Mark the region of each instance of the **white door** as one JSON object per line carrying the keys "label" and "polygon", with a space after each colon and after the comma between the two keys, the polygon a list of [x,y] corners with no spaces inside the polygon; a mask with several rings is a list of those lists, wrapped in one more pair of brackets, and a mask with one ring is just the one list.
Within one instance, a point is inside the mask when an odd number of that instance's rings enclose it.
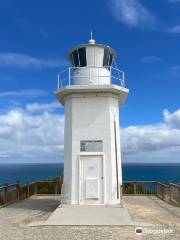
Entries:
{"label": "white door", "polygon": [[80,203],[83,204],[103,204],[104,200],[103,187],[103,160],[102,156],[99,156],[92,155],[88,156],[81,156],[80,159],[80,165],[81,163],[80,172]]}

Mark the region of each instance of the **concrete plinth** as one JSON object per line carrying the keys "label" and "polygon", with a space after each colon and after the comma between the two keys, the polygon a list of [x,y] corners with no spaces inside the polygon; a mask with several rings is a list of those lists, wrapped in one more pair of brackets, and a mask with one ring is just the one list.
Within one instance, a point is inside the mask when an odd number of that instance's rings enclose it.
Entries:
{"label": "concrete plinth", "polygon": [[150,226],[152,225],[147,223],[141,222],[133,222],[126,208],[124,207],[120,207],[119,205],[107,206],[102,205],[100,206],[95,205],[93,206],[81,205],[77,206],[69,205],[63,205],[63,207],[58,207],[45,222],[34,222],[29,225],[30,226],[60,226],[64,225],[69,226],[86,226],[90,225],[99,226],[129,226],[131,225],[136,226],[140,225],[141,226]]}

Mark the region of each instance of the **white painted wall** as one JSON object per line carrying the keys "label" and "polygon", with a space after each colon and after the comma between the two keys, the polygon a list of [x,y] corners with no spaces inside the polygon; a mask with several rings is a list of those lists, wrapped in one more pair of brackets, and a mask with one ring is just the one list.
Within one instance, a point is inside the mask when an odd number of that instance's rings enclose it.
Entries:
{"label": "white painted wall", "polygon": [[119,99],[117,95],[108,93],[73,93],[65,96],[65,128],[64,151],[64,189],[65,201],[66,203],[77,204],[79,203],[79,163],[80,141],[83,140],[103,140],[103,147],[105,166],[105,194],[106,204],[114,204],[118,203],[116,192],[116,167],[115,152],[114,129],[114,118],[115,116],[117,131],[117,141],[119,165],[119,181],[122,182],[121,165],[119,130]]}

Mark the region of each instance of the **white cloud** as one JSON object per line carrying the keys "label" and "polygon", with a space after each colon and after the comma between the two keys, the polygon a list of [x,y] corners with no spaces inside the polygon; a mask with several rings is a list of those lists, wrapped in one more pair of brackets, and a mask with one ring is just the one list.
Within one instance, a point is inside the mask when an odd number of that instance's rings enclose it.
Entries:
{"label": "white cloud", "polygon": [[63,60],[50,59],[46,59],[38,58],[24,54],[18,53],[2,53],[1,51],[0,56],[0,66],[10,66],[24,68],[28,68],[32,67],[36,68],[51,67],[59,67],[66,66],[67,64],[67,62]]}
{"label": "white cloud", "polygon": [[141,4],[139,0],[112,0],[112,10],[114,15],[117,20],[124,23],[129,26],[134,27],[146,28],[153,27],[156,21],[155,18],[152,13]]}
{"label": "white cloud", "polygon": [[171,127],[172,128],[179,129],[180,131],[180,109],[176,111],[172,113],[171,113],[167,110],[165,110],[163,111],[164,119],[167,125]]}
{"label": "white cloud", "polygon": [[177,26],[174,26],[168,29],[168,32],[173,33],[180,33],[180,25],[175,25]]}
{"label": "white cloud", "polygon": [[28,97],[26,96],[31,97],[39,97],[46,96],[48,93],[46,91],[35,89],[30,89],[26,90],[27,89],[23,90],[13,91],[0,92],[0,97],[23,97],[25,96]]}
{"label": "white cloud", "polygon": [[8,112],[0,115],[0,162],[15,161],[26,161],[35,162],[58,161],[62,161],[63,148],[64,116],[53,113],[54,114],[45,111],[38,115],[33,115],[21,109],[8,111]]}
{"label": "white cloud", "polygon": [[37,103],[27,104],[26,106],[26,110],[30,112],[37,112],[46,111],[44,110],[48,111],[52,111],[56,109],[60,109],[58,108],[62,107],[60,103],[58,102],[51,102],[53,103],[43,104]]}
{"label": "white cloud", "polygon": [[167,0],[171,3],[176,3],[180,2],[180,0]]}
{"label": "white cloud", "polygon": [[122,144],[122,149],[125,161],[140,161],[144,162],[148,161],[157,162],[162,162],[164,161],[169,162],[171,161],[180,162],[180,157],[179,159],[180,153],[180,109],[172,113],[167,110],[163,110],[164,121],[163,123],[151,125],[139,126],[132,126],[125,128],[121,130]]}
{"label": "white cloud", "polygon": [[178,77],[179,79],[180,75],[180,65],[176,65],[172,66],[167,69],[167,73],[169,77],[176,78]]}
{"label": "white cloud", "polygon": [[162,59],[156,56],[146,56],[142,58],[141,61],[141,62],[146,63],[159,62],[162,60]]}
{"label": "white cloud", "polygon": [[[56,103],[51,103],[42,105],[37,103],[33,104],[27,105],[25,110],[21,109],[14,109],[0,115],[0,162],[3,163],[10,161],[44,162],[63,161],[64,127],[64,116],[50,111],[51,109],[56,108]],[[163,110],[164,121],[158,124],[139,126],[131,126],[121,129],[121,134],[122,156],[123,160],[128,161],[157,162],[168,162],[172,161],[176,162],[180,161],[180,109],[171,113],[167,110]],[[38,114],[33,115],[34,111],[38,111]],[[27,106],[31,107],[28,110]]]}
{"label": "white cloud", "polygon": [[[143,1],[139,0],[111,0],[111,5],[109,6],[112,12],[112,13],[116,20],[125,24],[130,27],[135,27],[145,29],[149,28],[160,32],[173,33],[179,34],[180,32],[180,25],[176,25],[168,28],[163,27],[162,22],[157,21],[157,19],[155,15],[142,4]],[[180,3],[180,0],[168,0],[169,3]]]}

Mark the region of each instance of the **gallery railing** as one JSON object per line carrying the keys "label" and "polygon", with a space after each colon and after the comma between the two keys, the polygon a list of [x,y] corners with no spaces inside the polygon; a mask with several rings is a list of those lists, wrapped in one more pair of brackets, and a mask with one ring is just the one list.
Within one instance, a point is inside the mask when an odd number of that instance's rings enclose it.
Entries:
{"label": "gallery railing", "polygon": [[[81,78],[86,80],[83,82],[87,83],[86,79],[92,79],[96,80],[96,84],[98,85],[98,81],[101,82],[101,79],[104,79],[109,78],[110,80],[110,84],[114,84],[120,86],[125,87],[125,75],[123,71],[111,66],[98,67],[94,66],[88,66],[86,67],[86,71],[83,71],[83,74],[78,75],[79,80]],[[66,86],[70,86],[74,85],[75,79],[77,76],[77,72],[85,69],[84,67],[70,67],[58,73],[57,78],[57,89],[62,88]],[[102,71],[106,69],[108,69],[108,71]]]}

